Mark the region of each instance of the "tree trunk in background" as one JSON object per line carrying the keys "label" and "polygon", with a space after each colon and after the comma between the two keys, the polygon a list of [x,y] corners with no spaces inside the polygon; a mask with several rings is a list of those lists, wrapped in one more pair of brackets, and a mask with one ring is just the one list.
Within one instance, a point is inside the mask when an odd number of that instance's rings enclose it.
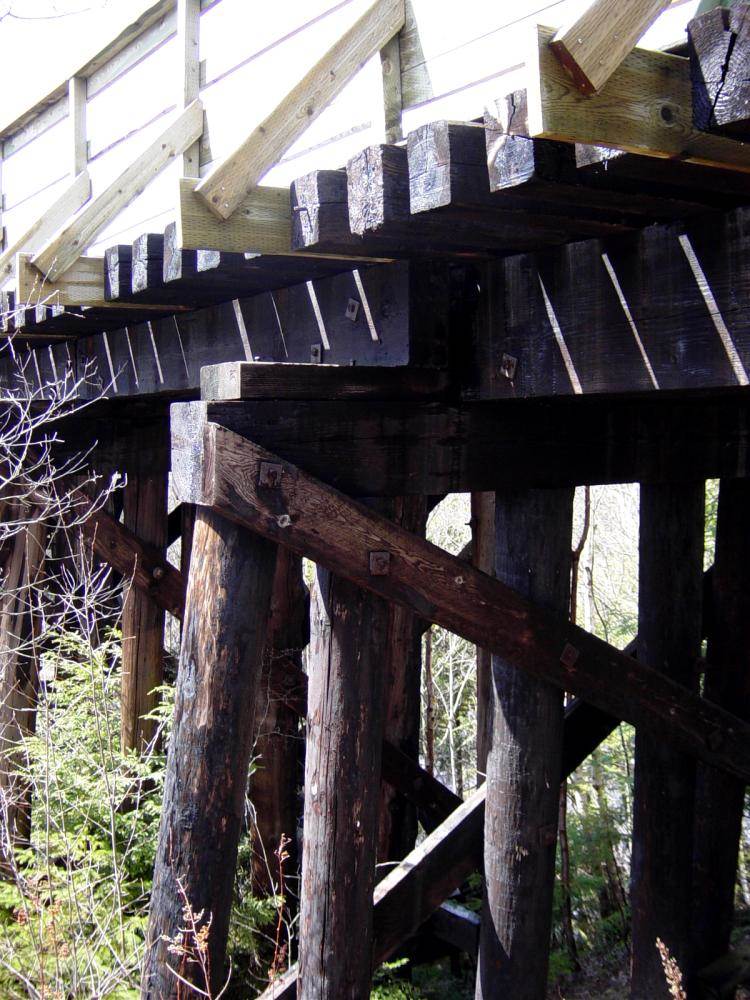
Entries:
{"label": "tree trunk in background", "polygon": [[[748,516],[750,509],[750,480],[724,480],[720,487],[712,588],[712,623],[708,643],[704,696],[742,718],[750,718],[750,535]],[[727,953],[734,914],[734,898],[745,791],[742,782],[705,764],[697,764],[697,771],[693,884],[693,947],[697,970]]]}
{"label": "tree trunk in background", "polygon": [[14,867],[13,854],[16,849],[28,844],[31,820],[31,790],[19,774],[14,772],[17,762],[23,764],[23,750],[17,747],[24,739],[35,732],[39,677],[38,624],[34,591],[43,577],[46,536],[44,523],[32,523],[28,528],[22,529],[6,542],[2,572],[2,593],[0,597],[0,753],[0,799],[2,806],[0,817],[0,871],[8,875]]}
{"label": "tree trunk in background", "polygon": [[[421,660],[424,623],[404,608],[390,603],[388,613],[388,634],[384,660],[386,672],[384,694],[384,738],[416,762],[419,758]],[[377,857],[379,862],[399,861],[415,847],[418,828],[417,808],[387,783],[381,781],[378,826]],[[428,513],[426,497],[414,496],[388,501],[388,514],[400,527],[424,537]]]}
{"label": "tree trunk in background", "polygon": [[301,906],[299,944],[299,997],[305,1000],[338,1000],[370,996],[372,949],[372,904],[375,870],[383,712],[384,652],[387,640],[389,612],[387,602],[318,567],[311,597],[311,642],[310,646]]}
{"label": "tree trunk in background", "polygon": [[[493,720],[487,766],[487,796],[485,818],[485,893],[476,988],[476,1000],[543,1000],[546,991],[555,869],[563,725],[563,692],[493,655]],[[569,606],[573,490],[567,489],[508,492],[496,495],[495,571],[498,578],[542,606],[567,614]]]}
{"label": "tree trunk in background", "polygon": [[285,865],[285,880],[288,874],[295,880],[298,873],[297,829],[299,812],[298,773],[300,736],[298,715],[271,693],[269,687],[271,665],[280,660],[289,660],[297,669],[302,667],[302,652],[309,642],[308,593],[302,578],[302,558],[281,547],[278,554],[264,658],[264,666],[257,702],[255,747],[256,768],[250,778],[250,795],[255,814],[252,855],[253,889],[257,895],[268,895],[279,891],[278,862],[274,855],[283,837],[287,840],[286,851],[289,857]]}
{"label": "tree trunk in background", "polygon": [[[172,965],[190,983],[215,996],[227,978],[224,965],[239,838],[243,824],[256,695],[260,676],[277,547],[205,508],[197,509],[191,570],[188,585],[176,693],[173,732],[167,767],[141,989],[142,1000],[170,1000],[177,997],[179,982],[168,966]],[[203,910],[202,928],[211,920],[207,953],[210,964],[209,983],[199,963],[188,962],[189,952],[195,952],[195,935],[180,933],[188,925],[182,912],[187,904],[195,915]],[[169,953],[170,939],[186,947],[188,955]]]}
{"label": "tree trunk in background", "polygon": [[[692,964],[690,933],[692,850],[696,760],[673,749],[657,730],[637,729],[634,776],[633,847],[631,869],[632,944],[631,996],[636,1000],[667,1000],[670,994],[657,945],[657,937],[665,944],[687,982]],[[640,507],[638,659],[693,690],[697,687],[697,663],[701,647],[703,544],[705,493],[703,482],[641,486]]]}
{"label": "tree trunk in background", "polygon": [[[163,652],[165,612],[144,592],[130,585],[125,598],[122,617],[122,636],[121,740],[123,749],[143,750],[154,737],[157,723],[143,718],[158,705],[158,696],[152,692],[163,683]],[[165,418],[155,427],[156,446],[144,451],[144,464],[130,474],[124,489],[123,520],[125,525],[143,540],[156,546],[162,551],[166,550],[168,517],[168,422]]]}

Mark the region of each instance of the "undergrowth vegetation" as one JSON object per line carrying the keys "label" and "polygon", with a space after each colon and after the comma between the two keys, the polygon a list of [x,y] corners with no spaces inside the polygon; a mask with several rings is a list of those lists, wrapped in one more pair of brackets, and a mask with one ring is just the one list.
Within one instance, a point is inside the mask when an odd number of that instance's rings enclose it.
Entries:
{"label": "undergrowth vegetation", "polygon": [[[3,845],[4,868],[0,872],[0,998],[46,1000],[130,1000],[138,995],[173,699],[171,683],[161,690],[157,735],[145,753],[123,752],[120,742],[120,634],[84,601],[90,613],[50,619],[43,635],[36,722],[13,751],[14,799],[29,806],[30,824],[25,843],[13,852]],[[559,865],[553,922],[550,997],[622,996],[629,957],[630,918],[628,896],[632,818],[634,731],[619,726],[567,781],[567,837],[571,871],[566,883]],[[611,486],[578,497],[574,543],[582,536],[576,608],[580,625],[622,647],[636,634],[638,490]],[[424,638],[421,763],[462,796],[476,786],[476,676],[474,647],[434,626]],[[269,969],[283,970],[293,955],[293,900],[253,895],[250,838],[246,829],[241,843],[230,934],[231,973],[225,998],[255,997],[269,982]],[[458,1000],[474,996],[474,965],[468,957],[448,952],[423,964],[403,955],[377,971],[372,993],[379,1000]],[[469,498],[453,496],[435,510],[428,530],[433,540],[457,554],[469,539]],[[750,904],[750,842],[745,835],[741,849],[737,902]],[[481,881],[475,875],[462,887],[455,901],[477,912],[481,905]],[[707,563],[711,560],[716,488],[708,484]],[[570,928],[566,928],[566,894],[570,899]],[[248,801],[247,828],[251,826],[252,811]]]}

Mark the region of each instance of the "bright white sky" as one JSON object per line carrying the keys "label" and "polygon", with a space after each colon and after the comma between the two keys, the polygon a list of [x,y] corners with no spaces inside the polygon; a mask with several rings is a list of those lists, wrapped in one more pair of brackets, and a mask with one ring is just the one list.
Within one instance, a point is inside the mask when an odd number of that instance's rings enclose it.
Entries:
{"label": "bright white sky", "polygon": [[18,81],[23,80],[27,86],[33,84],[41,90],[45,82],[52,88],[79,52],[83,55],[102,47],[111,36],[119,30],[119,25],[132,21],[147,4],[146,0],[0,0],[0,86],[4,105],[8,100],[17,105]]}
{"label": "bright white sky", "polygon": [[[201,94],[208,117],[211,155],[220,158],[236,144],[238,135],[258,123],[371,0],[341,4],[334,0],[222,0],[202,17],[201,53],[209,86]],[[420,38],[434,100],[422,102],[404,114],[405,131],[437,118],[468,119],[480,114],[489,100],[523,85],[522,70],[498,76],[503,69],[523,62],[524,21],[556,25],[577,15],[590,0],[437,0],[411,0],[420,30]],[[0,120],[11,120],[67,78],[150,5],[154,0],[0,0]],[[175,102],[179,84],[175,45],[171,42],[89,103],[88,124],[93,160],[89,167],[95,192],[105,185],[165,127],[164,109]],[[266,175],[267,183],[284,184],[313,168],[338,167],[362,147],[382,140],[382,106],[379,62],[376,56],[292,149],[285,162]],[[5,162],[3,183],[7,196],[4,221],[10,232],[26,227],[65,188],[68,159],[64,121]],[[103,243],[130,239],[149,228],[164,225],[176,187],[176,177],[164,175],[102,236]],[[655,48],[678,41],[698,2],[681,0],[662,16],[643,41]],[[299,33],[292,30],[312,19],[316,21]],[[291,35],[280,46],[273,43],[291,31]],[[235,73],[231,69],[244,61],[243,69]]]}

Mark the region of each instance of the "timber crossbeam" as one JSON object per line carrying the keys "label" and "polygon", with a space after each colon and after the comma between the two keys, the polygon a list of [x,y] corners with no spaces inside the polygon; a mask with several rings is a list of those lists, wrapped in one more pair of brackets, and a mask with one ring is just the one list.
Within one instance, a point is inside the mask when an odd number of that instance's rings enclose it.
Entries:
{"label": "timber crossbeam", "polygon": [[505,657],[510,663],[577,695],[615,717],[664,732],[679,748],[743,779],[750,777],[750,726],[565,620],[533,606],[510,588],[397,526],[240,436],[210,423],[204,430],[201,496],[197,501],[245,527],[310,558],[360,586],[408,608],[412,612]]}

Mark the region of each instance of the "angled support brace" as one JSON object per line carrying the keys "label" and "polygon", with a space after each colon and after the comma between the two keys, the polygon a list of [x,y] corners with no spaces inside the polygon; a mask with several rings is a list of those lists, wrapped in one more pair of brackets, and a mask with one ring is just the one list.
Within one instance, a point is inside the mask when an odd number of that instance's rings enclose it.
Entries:
{"label": "angled support brace", "polygon": [[211,423],[204,428],[201,501],[231,519],[312,559],[353,582],[412,610],[415,614],[504,656],[509,662],[579,696],[612,716],[660,731],[684,751],[744,779],[750,778],[750,726],[746,723],[556,615],[541,610],[509,588],[440,549],[402,529],[242,437]]}
{"label": "angled support brace", "polygon": [[213,213],[221,219],[228,219],[265,174],[295,142],[370,58],[403,27],[405,17],[404,0],[376,0],[345,34],[341,36],[316,65],[287,94],[279,104],[243,141],[230,155],[213,169],[196,187],[196,191]]}

